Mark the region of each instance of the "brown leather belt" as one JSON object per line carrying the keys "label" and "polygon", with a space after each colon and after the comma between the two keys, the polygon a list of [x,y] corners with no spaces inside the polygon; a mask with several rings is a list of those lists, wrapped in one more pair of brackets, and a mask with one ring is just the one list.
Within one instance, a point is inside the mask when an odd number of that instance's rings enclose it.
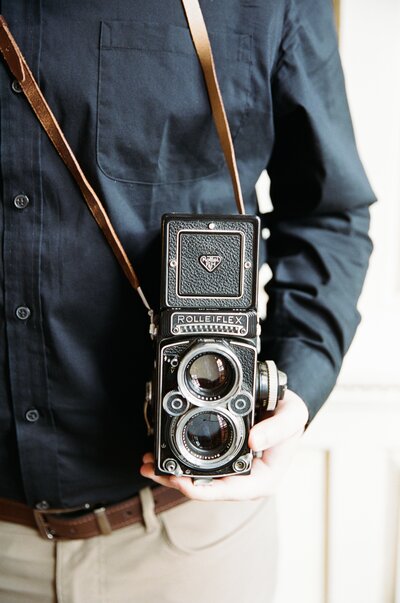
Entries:
{"label": "brown leather belt", "polygon": [[[88,505],[67,509],[33,509],[22,503],[7,499],[0,498],[0,520],[16,523],[37,529],[42,537],[49,540],[79,539],[108,534],[117,529],[142,521],[143,517],[140,498],[138,495],[130,499],[105,507],[89,509]],[[156,515],[188,500],[183,494],[176,490],[162,486],[158,486],[152,489]],[[64,517],[70,513],[74,513],[74,517]]]}

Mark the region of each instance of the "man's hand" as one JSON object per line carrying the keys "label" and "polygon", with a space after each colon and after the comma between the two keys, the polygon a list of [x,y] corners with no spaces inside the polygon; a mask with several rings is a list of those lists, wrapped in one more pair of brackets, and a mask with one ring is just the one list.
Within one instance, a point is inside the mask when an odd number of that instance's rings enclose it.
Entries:
{"label": "man's hand", "polygon": [[254,451],[263,451],[262,458],[254,458],[251,473],[247,476],[233,476],[216,479],[211,482],[210,486],[196,486],[190,477],[160,476],[154,474],[154,456],[150,453],[146,453],[143,458],[143,464],[140,471],[143,476],[151,479],[159,484],[174,488],[179,490],[190,499],[201,500],[240,500],[261,498],[273,494],[291,459],[297,446],[299,439],[303,432],[308,418],[308,410],[302,399],[292,391],[287,390],[284,399],[279,401],[274,415],[254,425],[250,432],[249,439],[249,447]]}

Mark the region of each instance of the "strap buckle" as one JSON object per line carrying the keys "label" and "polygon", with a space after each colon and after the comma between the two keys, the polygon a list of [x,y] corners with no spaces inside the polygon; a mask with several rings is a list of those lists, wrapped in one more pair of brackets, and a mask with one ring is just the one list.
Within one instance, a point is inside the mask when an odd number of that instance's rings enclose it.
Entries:
{"label": "strap buckle", "polygon": [[47,516],[54,515],[61,515],[78,512],[79,511],[86,511],[90,509],[90,504],[86,504],[82,506],[65,509],[54,509],[50,508],[46,509],[33,509],[34,518],[39,532],[42,537],[47,540],[56,540],[57,536],[55,530],[52,528]]}

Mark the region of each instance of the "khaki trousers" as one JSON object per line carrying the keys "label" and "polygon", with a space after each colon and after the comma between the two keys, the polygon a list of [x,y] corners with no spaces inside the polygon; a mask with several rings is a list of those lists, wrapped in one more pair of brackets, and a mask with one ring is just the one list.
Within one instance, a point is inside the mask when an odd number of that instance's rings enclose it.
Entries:
{"label": "khaki trousers", "polygon": [[53,542],[42,539],[34,529],[7,522],[0,522],[0,603],[248,603],[270,603],[273,597],[276,575],[276,518],[274,500],[235,502],[204,502],[190,501],[158,515],[154,514],[151,490],[146,488],[140,492],[143,509],[144,521],[115,531],[110,535],[81,540]]}

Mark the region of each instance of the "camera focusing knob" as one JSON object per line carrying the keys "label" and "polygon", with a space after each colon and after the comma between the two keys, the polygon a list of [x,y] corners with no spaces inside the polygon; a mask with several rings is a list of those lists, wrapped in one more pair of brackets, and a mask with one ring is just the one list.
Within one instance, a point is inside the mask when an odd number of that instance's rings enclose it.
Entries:
{"label": "camera focusing knob", "polygon": [[278,379],[277,367],[273,361],[265,361],[265,365],[267,366],[268,376],[268,383],[267,406],[267,410],[274,410],[276,406],[278,399],[278,390],[279,386]]}
{"label": "camera focusing knob", "polygon": [[287,374],[282,371],[278,370],[278,398],[279,400],[283,399],[288,387],[287,382]]}
{"label": "camera focusing knob", "polygon": [[258,400],[262,410],[267,411],[271,411],[275,410],[278,400],[282,399],[287,388],[287,378],[286,374],[278,370],[274,361],[258,362]]}

